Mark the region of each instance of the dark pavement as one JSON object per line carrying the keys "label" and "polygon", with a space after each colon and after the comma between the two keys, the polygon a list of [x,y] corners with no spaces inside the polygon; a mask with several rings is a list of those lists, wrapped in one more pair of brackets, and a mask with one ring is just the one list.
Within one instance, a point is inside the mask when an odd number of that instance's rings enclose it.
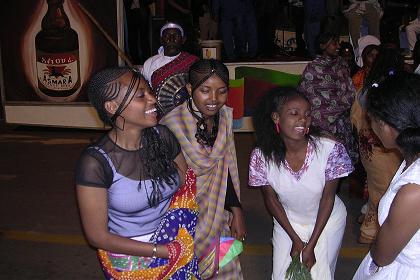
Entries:
{"label": "dark pavement", "polygon": [[[76,161],[82,149],[89,143],[101,135],[102,131],[14,126],[1,126],[0,132],[0,279],[103,279],[96,257],[95,251],[88,246],[84,240],[79,220],[75,197],[73,172]],[[248,235],[241,261],[245,278],[250,280],[271,279],[271,251],[270,240],[272,227],[271,220],[266,211],[259,191],[247,188],[247,174],[249,154],[252,148],[252,133],[236,133],[235,137],[242,185],[242,202],[246,217]],[[348,183],[344,180],[340,194],[348,209],[348,222],[336,274],[336,279],[350,279],[367,250],[366,246],[358,245],[355,241],[358,231],[358,225],[355,221],[362,203],[359,198],[349,198]]]}

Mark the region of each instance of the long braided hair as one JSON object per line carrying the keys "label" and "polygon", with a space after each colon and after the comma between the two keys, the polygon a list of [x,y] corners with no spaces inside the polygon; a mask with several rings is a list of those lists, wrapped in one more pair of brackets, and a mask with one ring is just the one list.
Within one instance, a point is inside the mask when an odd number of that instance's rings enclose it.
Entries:
{"label": "long braided hair", "polygon": [[229,73],[227,67],[221,62],[217,60],[213,59],[202,59],[197,61],[190,66],[189,73],[189,82],[191,85],[191,97],[188,101],[187,105],[189,110],[195,119],[197,119],[197,124],[196,122],[197,130],[195,136],[198,142],[203,145],[212,147],[217,137],[219,121],[219,114],[214,115],[214,125],[211,132],[208,131],[206,122],[204,118],[200,112],[194,109],[193,104],[192,98],[195,90],[208,79],[213,75],[218,76],[228,87],[229,83]]}
{"label": "long braided hair", "polygon": [[[129,68],[123,67],[114,67],[105,69],[95,74],[88,83],[87,90],[88,96],[91,103],[95,108],[99,116],[106,124],[110,125],[114,128],[123,129],[116,126],[116,120],[128,105],[134,95],[130,93],[137,91],[141,79],[145,79],[141,74]],[[169,153],[167,145],[165,145],[160,136],[158,130],[154,127],[142,129],[141,142],[139,146],[142,147],[141,159],[145,161],[145,176],[150,177],[153,189],[150,195],[148,195],[148,202],[151,207],[158,205],[162,197],[162,193],[161,188],[164,188],[163,182],[172,187],[176,182],[175,176],[176,170],[172,160],[168,158]],[[111,115],[105,108],[105,103],[115,99],[120,93],[122,85],[118,79],[127,73],[131,73],[132,77],[128,86],[127,91],[115,114]],[[139,183],[139,189],[144,183],[141,179]]]}

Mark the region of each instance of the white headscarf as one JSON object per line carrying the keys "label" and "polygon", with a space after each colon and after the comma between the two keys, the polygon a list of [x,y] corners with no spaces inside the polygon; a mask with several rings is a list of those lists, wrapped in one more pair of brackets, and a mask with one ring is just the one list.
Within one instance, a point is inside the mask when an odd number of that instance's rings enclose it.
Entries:
{"label": "white headscarf", "polygon": [[171,22],[168,23],[163,26],[162,27],[160,31],[160,35],[162,38],[163,31],[167,29],[173,28],[177,29],[181,32],[181,36],[184,37],[184,31],[182,27],[178,24]]}
{"label": "white headscarf", "polygon": [[374,36],[372,35],[365,35],[367,36],[360,37],[358,41],[358,47],[355,52],[356,54],[356,62],[359,67],[363,67],[363,63],[362,54],[365,47],[369,45],[375,45],[379,46],[380,44],[380,40]]}

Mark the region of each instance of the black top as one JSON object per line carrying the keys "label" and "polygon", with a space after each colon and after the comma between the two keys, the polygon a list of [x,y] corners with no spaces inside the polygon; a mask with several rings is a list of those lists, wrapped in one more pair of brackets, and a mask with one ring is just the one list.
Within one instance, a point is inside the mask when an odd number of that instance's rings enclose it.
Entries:
{"label": "black top", "polygon": [[[110,158],[118,173],[133,180],[142,181],[152,178],[147,174],[144,157],[144,152],[142,148],[138,150],[127,150],[119,146],[106,134],[95,143],[89,146],[83,151],[76,167],[76,183],[80,185],[96,187],[110,187],[113,181],[113,172],[106,159],[100,152],[92,147],[97,147],[103,150]],[[168,159],[173,160],[181,151],[180,145],[177,139],[171,131],[165,126],[159,124],[156,128],[163,143],[168,153]]]}

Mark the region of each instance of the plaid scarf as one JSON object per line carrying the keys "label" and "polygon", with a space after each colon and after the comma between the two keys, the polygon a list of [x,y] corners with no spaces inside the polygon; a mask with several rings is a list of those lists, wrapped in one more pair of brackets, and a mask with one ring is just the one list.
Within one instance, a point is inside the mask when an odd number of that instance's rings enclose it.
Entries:
{"label": "plaid scarf", "polygon": [[[220,109],[219,116],[219,130],[213,148],[205,147],[198,143],[195,136],[197,120],[190,113],[185,102],[163,117],[161,123],[169,127],[177,138],[181,145],[183,153],[190,168],[192,168],[197,176],[197,202],[199,206],[199,218],[196,230],[195,239],[195,251],[198,258],[203,257],[212,245],[219,242],[220,236],[230,234],[227,222],[227,215],[224,207],[226,194],[228,173],[230,173],[236,193],[239,199],[240,187],[239,178],[232,127],[232,109],[224,106]],[[232,269],[231,273],[240,273],[240,268]]]}

